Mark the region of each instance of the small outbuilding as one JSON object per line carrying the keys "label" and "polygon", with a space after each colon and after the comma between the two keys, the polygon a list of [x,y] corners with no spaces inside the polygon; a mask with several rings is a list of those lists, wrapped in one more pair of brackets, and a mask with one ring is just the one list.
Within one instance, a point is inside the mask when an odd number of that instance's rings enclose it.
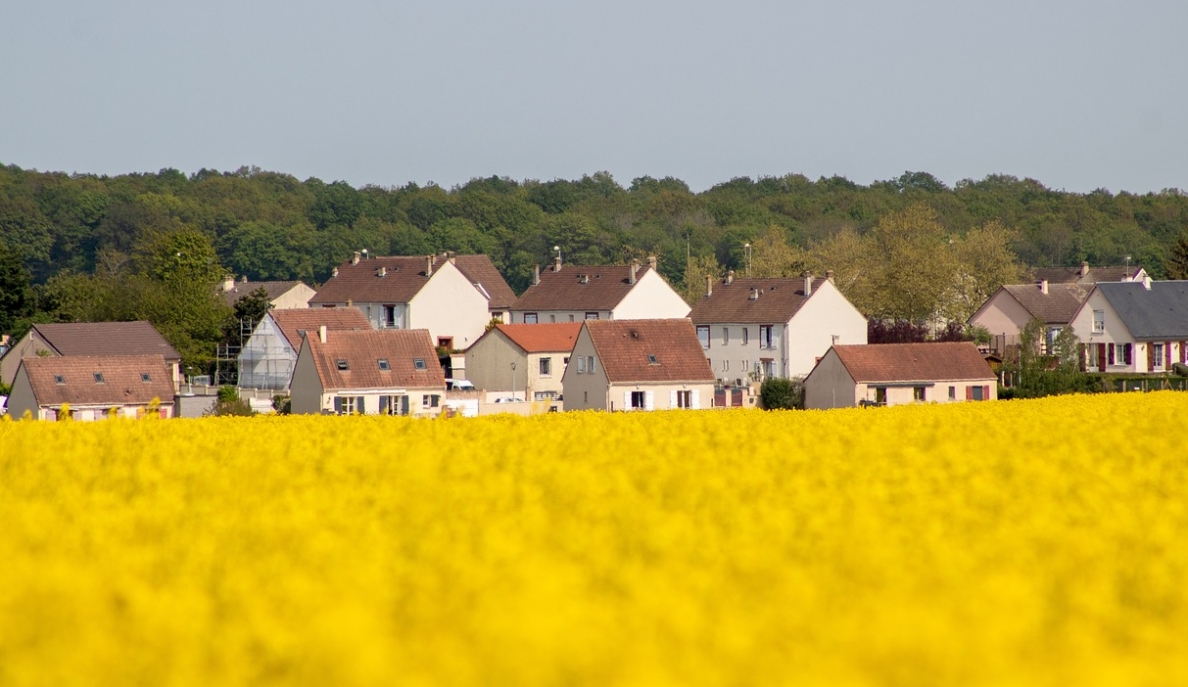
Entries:
{"label": "small outbuilding", "polygon": [[925,402],[951,402],[993,400],[997,398],[997,380],[985,358],[972,342],[927,342],[921,343],[854,345],[832,346],[804,381],[805,408],[822,409],[874,405],[896,405]]}

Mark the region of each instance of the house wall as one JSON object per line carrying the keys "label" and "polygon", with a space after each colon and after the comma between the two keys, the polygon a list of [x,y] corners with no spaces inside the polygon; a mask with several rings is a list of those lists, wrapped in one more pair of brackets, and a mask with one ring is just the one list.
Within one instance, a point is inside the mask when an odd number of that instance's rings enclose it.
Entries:
{"label": "house wall", "polygon": [[482,336],[490,319],[487,299],[478,290],[453,264],[448,261],[441,264],[425,285],[409,302],[409,329],[428,329],[434,345],[443,337],[452,337],[455,350],[465,350]]}
{"label": "house wall", "polygon": [[[441,413],[447,403],[445,387],[434,388],[366,389],[359,390],[349,389],[326,390],[320,396],[320,406],[317,413],[335,414],[336,410],[335,399],[340,397],[356,399],[356,405],[362,398],[362,411],[356,409],[355,414],[374,415],[381,413],[381,397],[390,396],[392,404],[401,405],[400,397],[408,397],[408,417],[434,417]],[[436,397],[435,405],[432,397]]]}
{"label": "house wall", "polygon": [[971,324],[985,328],[993,335],[1005,335],[1013,337],[1018,337],[1022,329],[1033,317],[1007,290],[1002,289],[991,297],[970,320]]}
{"label": "house wall", "polygon": [[635,285],[613,310],[612,318],[618,320],[686,318],[691,309],[685,301],[663,278],[657,271],[650,269],[640,274]]}
{"label": "house wall", "polygon": [[856,406],[860,397],[855,382],[837,355],[830,349],[804,381],[805,403],[806,409],[825,409]]}
{"label": "house wall", "polygon": [[[997,400],[997,380],[993,378],[979,380],[953,381],[938,381],[930,385],[924,384],[924,403],[936,403],[967,402],[968,398],[968,389],[972,387],[980,387],[985,395],[983,400]],[[903,405],[921,402],[914,399],[914,386],[893,386],[882,384],[857,384],[856,393],[859,401],[864,400],[872,404],[877,402],[877,389],[881,387],[886,389],[886,406]],[[952,398],[950,398],[950,389],[952,389]]]}
{"label": "house wall", "polygon": [[310,352],[308,341],[304,341],[298,354],[290,387],[291,409],[291,414],[320,414],[323,406],[323,387]]}
{"label": "house wall", "polygon": [[267,389],[280,391],[288,389],[296,360],[297,354],[271,317],[266,316],[257,326],[239,356],[239,388]]}
{"label": "house wall", "polygon": [[[525,397],[526,401],[546,400],[563,395],[563,388],[562,381],[566,367],[565,361],[570,357],[570,350],[561,352],[541,352],[529,354],[527,359],[529,392]],[[546,358],[550,360],[550,374],[546,375],[541,374],[540,367],[541,361]]]}
{"label": "house wall", "polygon": [[17,370],[11,385],[12,386],[8,401],[8,416],[14,419],[21,419],[26,412],[30,412],[34,417],[39,419],[39,409],[30,383],[24,369]]}
{"label": "house wall", "polygon": [[37,357],[40,351],[44,355],[57,355],[51,346],[38,336],[35,330],[30,330],[27,334],[14,344],[0,360],[0,377],[6,385],[13,385],[22,357]]}
{"label": "house wall", "polygon": [[[474,345],[467,349],[465,366],[467,377],[477,388],[489,391],[511,391],[513,373],[518,396],[522,395],[527,385],[528,362],[523,351],[498,330],[492,330],[487,336],[483,337]],[[513,362],[517,365],[514,374],[510,367]]]}
{"label": "house wall", "polygon": [[824,281],[793,316],[787,327],[787,365],[782,375],[788,377],[803,377],[809,374],[820,359],[834,345],[867,344],[868,320],[841,293],[831,281]]}
{"label": "house wall", "polygon": [[[563,374],[562,385],[566,410],[591,410],[596,409],[607,410],[610,406],[610,397],[608,391],[608,382],[605,372],[586,329],[582,327],[572,352],[570,362]],[[595,360],[595,371],[592,375],[586,367],[586,372],[578,373],[577,356],[588,357],[593,356]]]}
{"label": "house wall", "polygon": [[529,310],[525,311],[517,310],[511,312],[512,323],[519,324],[525,323],[524,314],[529,313],[537,313],[537,324],[579,322],[585,321],[587,312],[597,312],[597,319],[613,319],[613,313],[609,310],[585,311],[559,310]]}
{"label": "house wall", "polygon": [[[786,324],[775,323],[774,340],[775,349],[760,349],[760,325],[754,324],[726,323],[710,324],[710,343],[708,348],[703,349],[717,379],[732,381],[742,378],[745,383],[751,373],[757,380],[762,376],[756,372],[762,358],[773,358],[776,362],[776,376],[785,376],[786,360],[781,352],[786,330]],[[727,337],[722,336],[724,328],[728,332]],[[747,343],[743,344],[744,330]]]}
{"label": "house wall", "polygon": [[309,300],[317,293],[314,289],[303,283],[301,283],[271,301],[272,305],[274,309],[296,309],[309,307]]}
{"label": "house wall", "polygon": [[618,411],[639,412],[631,407],[630,395],[634,392],[641,391],[651,395],[646,397],[652,406],[644,410],[658,411],[679,409],[673,395],[677,391],[693,391],[693,406],[689,409],[707,409],[712,407],[714,395],[714,384],[707,382],[701,383],[674,383],[654,384],[650,383],[632,384],[616,384],[610,386],[607,394],[608,402],[607,410]]}
{"label": "house wall", "polygon": [[[1128,365],[1121,354],[1115,354],[1115,364],[1109,364],[1107,353],[1105,373],[1138,373],[1147,372],[1147,346],[1135,339],[1107,299],[1100,291],[1095,289],[1077,312],[1070,323],[1080,343],[1097,348],[1098,344],[1114,345],[1116,349],[1127,344],[1133,344],[1132,363]],[[1093,331],[1094,310],[1101,310],[1104,314],[1104,331],[1098,332]]]}

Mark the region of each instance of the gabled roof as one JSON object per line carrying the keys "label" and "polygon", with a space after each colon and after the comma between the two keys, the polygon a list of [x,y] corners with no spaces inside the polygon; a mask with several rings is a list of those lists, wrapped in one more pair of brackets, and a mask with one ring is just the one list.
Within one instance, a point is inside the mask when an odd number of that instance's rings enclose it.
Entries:
{"label": "gabled roof", "polygon": [[1029,284],[1007,285],[1001,288],[1011,296],[1034,318],[1046,324],[1066,324],[1071,321],[1088,296],[1090,290],[1077,283],[1048,283],[1046,295],[1038,284]]}
{"label": "gabled roof", "polygon": [[[627,265],[612,265],[590,266],[565,264],[558,272],[555,265],[541,271],[539,283],[531,285],[520,297],[511,308],[517,311],[547,311],[551,310],[600,311],[610,310],[617,306],[635,286],[629,279],[631,266]],[[645,265],[638,267],[636,274],[636,285],[650,269]]]}
{"label": "gabled roof", "polygon": [[[350,331],[332,331],[327,333],[327,342],[323,344],[315,334],[306,337],[315,367],[325,389],[383,389],[445,387],[445,379],[428,331],[424,329],[410,330]],[[386,360],[390,370],[381,370],[379,364],[380,359]],[[346,370],[340,369],[339,361],[345,361]],[[416,359],[422,362],[421,370],[415,363]]]}
{"label": "gabled roof", "polygon": [[63,323],[35,324],[32,329],[61,356],[145,355],[156,354],[171,362],[181,361],[180,355],[148,321],[135,321],[131,322]]}
{"label": "gabled roof", "polygon": [[1096,285],[1135,339],[1188,339],[1188,281],[1151,281],[1149,291],[1142,282],[1103,282]]}
{"label": "gabled roof", "polygon": [[[27,375],[38,405],[58,405],[65,403],[76,405],[145,405],[156,399],[165,404],[172,403],[174,394],[172,372],[161,355],[70,356],[50,357],[25,357],[20,364]],[[102,381],[97,381],[96,374],[102,375]]]}
{"label": "gabled roof", "polygon": [[233,306],[240,299],[262,288],[267,292],[269,300],[273,301],[304,283],[300,281],[259,281],[255,282],[241,281],[233,284],[230,289],[223,290],[222,294],[227,304]]}
{"label": "gabled roof", "polygon": [[[694,306],[688,317],[696,324],[728,323],[767,324],[788,322],[807,300],[812,297],[826,280],[821,278],[813,279],[813,293],[806,297],[804,292],[805,278],[735,278],[728,284],[723,280],[713,286],[710,295],[702,297]],[[753,301],[752,294],[758,294]]]}
{"label": "gabled roof", "polygon": [[[355,264],[349,261],[338,267],[336,275],[326,282],[315,296],[310,300],[310,304],[355,302],[366,303],[386,302],[393,303],[407,303],[421,290],[431,277],[426,275],[428,259],[424,256],[390,256],[365,259]],[[434,257],[434,274],[438,261]]]}
{"label": "gabled roof", "polygon": [[358,307],[332,308],[284,309],[269,311],[268,316],[272,317],[279,330],[295,351],[300,350],[302,331],[316,337],[320,326],[326,326],[329,331],[372,330],[371,325]]}
{"label": "gabled roof", "polygon": [[566,352],[571,351],[583,324],[575,321],[575,323],[515,324],[498,324],[494,329],[505,335],[509,340],[527,353],[554,352]]}
{"label": "gabled roof", "polygon": [[1091,286],[1096,283],[1103,282],[1116,282],[1129,281],[1135,278],[1143,269],[1139,266],[1108,266],[1090,267],[1086,262],[1078,267],[1065,267],[1037,268],[1032,270],[1036,282],[1045,280],[1051,283],[1079,283],[1084,286]]}
{"label": "gabled roof", "polygon": [[699,342],[691,319],[675,319],[621,320],[587,320],[582,323],[589,334],[609,383],[660,382],[714,382],[715,376]]}
{"label": "gabled roof", "polygon": [[457,255],[453,257],[455,266],[463,273],[472,284],[480,285],[489,298],[489,307],[496,309],[509,309],[516,300],[515,294],[487,255],[478,254],[474,255]]}
{"label": "gabled roof", "polygon": [[988,380],[996,378],[989,365],[972,342],[927,342],[919,343],[849,345],[836,345],[831,347],[856,383],[889,383]]}

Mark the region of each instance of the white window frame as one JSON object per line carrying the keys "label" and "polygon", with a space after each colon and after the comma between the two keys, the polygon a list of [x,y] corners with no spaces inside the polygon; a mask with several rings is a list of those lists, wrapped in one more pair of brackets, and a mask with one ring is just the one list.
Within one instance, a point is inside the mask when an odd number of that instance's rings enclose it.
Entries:
{"label": "white window frame", "polygon": [[523,323],[528,324],[538,324],[538,313],[534,312],[526,312],[523,316]]}
{"label": "white window frame", "polygon": [[697,336],[703,350],[707,350],[711,347],[710,334],[710,326],[702,325],[696,327]]}
{"label": "white window frame", "polygon": [[539,376],[544,377],[551,377],[551,357],[543,357],[539,359]]}
{"label": "white window frame", "polygon": [[1100,333],[1105,331],[1104,318],[1104,310],[1093,310],[1093,327],[1092,331],[1096,333]]}

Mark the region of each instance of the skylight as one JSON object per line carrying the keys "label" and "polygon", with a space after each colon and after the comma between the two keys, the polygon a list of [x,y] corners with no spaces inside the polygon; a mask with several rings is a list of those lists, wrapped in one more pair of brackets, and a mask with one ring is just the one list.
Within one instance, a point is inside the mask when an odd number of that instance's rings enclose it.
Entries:
{"label": "skylight", "polygon": [[424,358],[417,358],[413,360],[414,364],[414,368],[417,370],[426,370],[426,364]]}
{"label": "skylight", "polygon": [[95,372],[93,375],[95,383],[100,384],[105,383],[103,373],[99,372]]}
{"label": "skylight", "polygon": [[54,380],[57,385],[65,385],[65,379],[63,375],[54,375]]}
{"label": "skylight", "polygon": [[142,382],[148,383],[152,381],[151,376],[151,374],[147,373],[141,373],[141,378]]}
{"label": "skylight", "polygon": [[347,360],[343,359],[339,359],[336,361],[337,369],[341,371],[349,371],[349,365]]}
{"label": "skylight", "polygon": [[657,365],[658,363],[657,358],[654,354],[649,354],[647,357],[650,365]]}
{"label": "skylight", "polygon": [[385,358],[381,358],[377,360],[379,370],[386,371],[391,370],[389,360]]}

